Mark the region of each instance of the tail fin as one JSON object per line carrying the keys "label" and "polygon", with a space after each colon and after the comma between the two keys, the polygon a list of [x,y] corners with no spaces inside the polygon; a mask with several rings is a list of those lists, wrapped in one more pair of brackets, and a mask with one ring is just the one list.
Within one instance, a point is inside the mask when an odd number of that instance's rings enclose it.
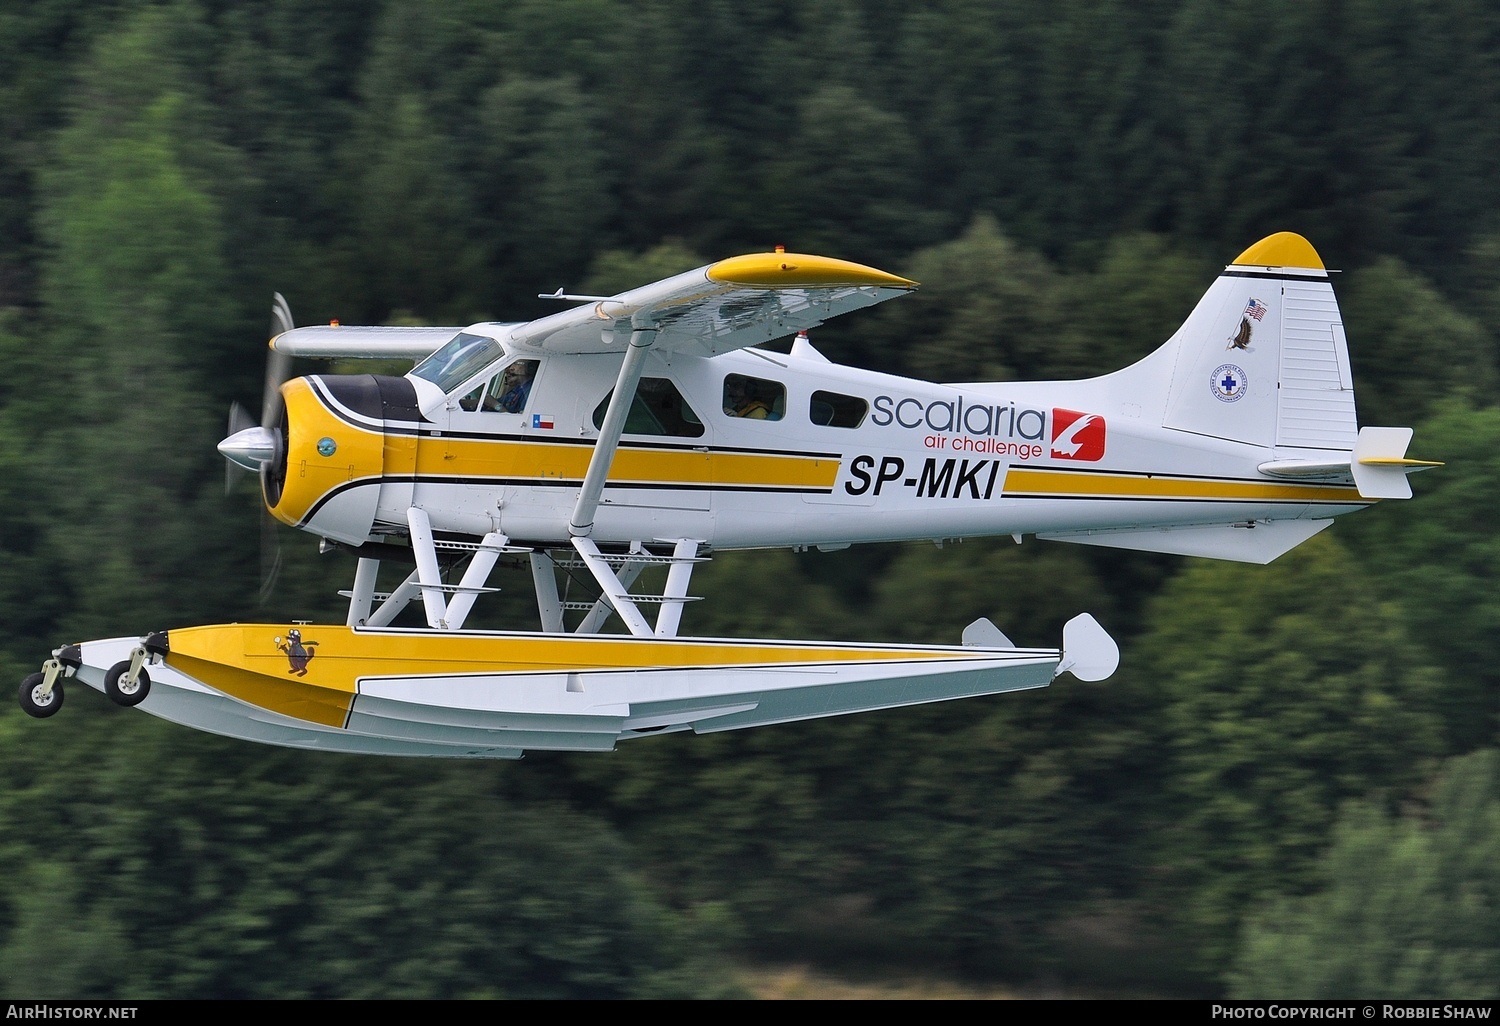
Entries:
{"label": "tail fin", "polygon": [[1271,236],[1248,248],[1221,274],[1167,346],[1177,351],[1162,424],[1168,428],[1279,449],[1352,451],[1358,435],[1352,377],[1342,320],[1326,269],[1312,245],[1299,235],[1283,232]]}
{"label": "tail fin", "polygon": [[[1406,475],[1438,464],[1405,457],[1410,428],[1358,428],[1347,340],[1327,271],[1312,245],[1299,235],[1283,232],[1262,239],[1230,263],[1169,341],[1135,365],[1093,380],[1123,402],[1131,416],[1156,419],[1168,430],[1250,444],[1263,451],[1255,472],[1268,478],[1355,485],[1362,499],[1406,498],[1412,495]],[[1329,525],[1328,519],[1275,519],[1251,525],[1143,523],[1115,529],[1045,533],[1038,537],[1079,543],[1266,563]]]}

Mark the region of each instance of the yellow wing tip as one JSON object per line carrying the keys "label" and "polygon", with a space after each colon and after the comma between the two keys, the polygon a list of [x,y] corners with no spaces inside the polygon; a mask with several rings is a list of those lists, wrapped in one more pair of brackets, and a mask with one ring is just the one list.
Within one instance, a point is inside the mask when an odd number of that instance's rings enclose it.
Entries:
{"label": "yellow wing tip", "polygon": [[1322,270],[1326,269],[1320,257],[1310,242],[1299,234],[1288,232],[1279,232],[1265,238],[1246,249],[1233,261],[1234,265],[1305,268]]}
{"label": "yellow wing tip", "polygon": [[820,286],[887,287],[907,289],[915,288],[919,283],[897,275],[853,262],[807,254],[773,252],[748,254],[723,260],[709,266],[706,273],[710,279],[725,284],[759,287],[797,287]]}

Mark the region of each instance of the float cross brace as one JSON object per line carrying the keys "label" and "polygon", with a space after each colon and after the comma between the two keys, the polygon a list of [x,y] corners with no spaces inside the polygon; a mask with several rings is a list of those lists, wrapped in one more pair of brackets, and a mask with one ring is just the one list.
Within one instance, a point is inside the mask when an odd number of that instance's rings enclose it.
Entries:
{"label": "float cross brace", "polygon": [[[509,546],[507,537],[497,532],[490,532],[478,543],[437,542],[434,538],[426,510],[413,506],[406,512],[416,569],[389,595],[382,596],[373,591],[380,563],[376,559],[360,557],[353,588],[345,593],[350,599],[348,626],[386,627],[416,595],[422,596],[428,627],[438,630],[460,630],[479,595],[499,590],[485,586],[501,552],[530,552],[528,548]],[[437,554],[439,548],[468,550],[473,554],[459,584],[454,585],[443,582]],[[377,598],[382,600],[378,608],[372,608]]]}

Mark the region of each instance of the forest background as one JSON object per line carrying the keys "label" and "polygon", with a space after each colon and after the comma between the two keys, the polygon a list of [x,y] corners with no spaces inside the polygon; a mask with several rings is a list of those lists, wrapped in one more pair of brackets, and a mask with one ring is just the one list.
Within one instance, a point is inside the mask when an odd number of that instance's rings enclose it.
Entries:
{"label": "forest background", "polygon": [[[727,735],[653,737],[606,756],[534,753],[518,764],[454,764],[297,753],[211,737],[118,709],[77,686],[62,716],[38,723],[9,703],[0,715],[0,991],[8,997],[698,996],[739,994],[739,966],[798,959],[841,974],[931,974],[1042,993],[1494,998],[1500,974],[1500,766],[1497,738],[1500,411],[1494,406],[1500,298],[1500,7],[1480,0],[1054,0],[1035,2],[464,0],[0,0],[0,677],[17,682],[61,642],[200,622],[335,617],[353,564],[288,531],[277,590],[261,605],[258,506],[248,487],[226,497],[216,445],[230,401],[256,402],[271,290],[284,291],[300,321],[463,323],[539,315],[538,291],[612,291],[777,242],[881,266],[924,282],[916,295],[818,331],[816,344],[841,362],[942,380],[1093,374],[1141,357],[1173,332],[1224,263],[1262,235],[1297,230],[1336,268],[1364,424],[1416,424],[1414,454],[1448,464],[1415,480],[1417,498],[1359,514],[1265,568],[1007,540],[723,556],[699,574],[691,633],[946,642],[982,614],[1024,643],[1052,644],[1065,617],[1088,608],[1122,640],[1123,667],[1112,681]],[[531,622],[521,573],[492,614]]]}

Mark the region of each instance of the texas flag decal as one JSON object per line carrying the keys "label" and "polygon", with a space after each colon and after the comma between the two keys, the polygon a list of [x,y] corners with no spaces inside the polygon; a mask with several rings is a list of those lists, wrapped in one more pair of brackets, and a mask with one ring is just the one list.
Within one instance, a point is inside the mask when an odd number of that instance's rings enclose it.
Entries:
{"label": "texas flag decal", "polygon": [[1106,425],[1103,416],[1057,408],[1052,410],[1051,453],[1052,458],[1092,462],[1102,459],[1105,451],[1106,435]]}
{"label": "texas flag decal", "polygon": [[554,429],[554,419],[550,416],[539,414],[534,414],[532,420],[532,428],[537,429],[550,430]]}

